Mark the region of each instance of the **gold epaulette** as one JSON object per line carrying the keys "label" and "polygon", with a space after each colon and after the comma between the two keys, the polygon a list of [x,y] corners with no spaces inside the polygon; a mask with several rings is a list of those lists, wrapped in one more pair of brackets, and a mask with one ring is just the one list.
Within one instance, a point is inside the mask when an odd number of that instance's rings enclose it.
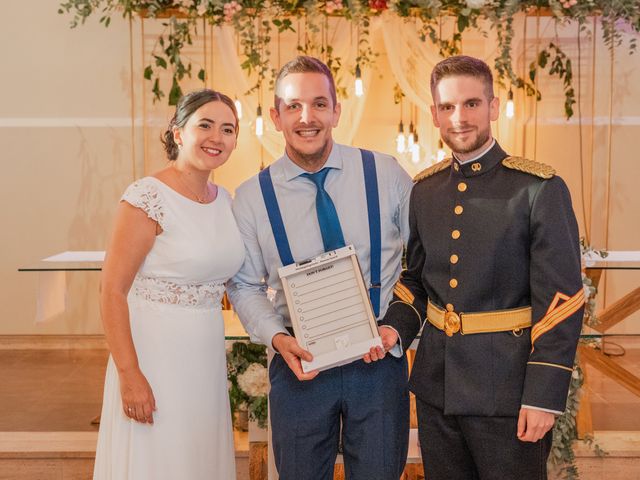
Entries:
{"label": "gold epaulette", "polygon": [[555,174],[555,169],[552,167],[543,163],[520,157],[507,157],[501,162],[505,167],[526,173],[545,179],[551,179]]}
{"label": "gold epaulette", "polygon": [[441,171],[446,169],[450,166],[452,162],[452,158],[447,158],[429,167],[417,174],[414,178],[414,182],[419,182]]}

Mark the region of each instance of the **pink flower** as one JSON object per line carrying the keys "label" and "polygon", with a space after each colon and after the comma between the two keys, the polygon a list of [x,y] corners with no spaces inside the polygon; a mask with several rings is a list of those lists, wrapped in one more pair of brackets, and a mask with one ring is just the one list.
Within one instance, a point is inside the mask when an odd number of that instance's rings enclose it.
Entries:
{"label": "pink flower", "polygon": [[230,22],[233,18],[236,13],[241,11],[242,7],[236,0],[232,0],[232,1],[224,4],[223,8],[225,21]]}
{"label": "pink flower", "polygon": [[325,7],[325,9],[326,13],[331,14],[342,9],[343,7],[342,0],[327,0]]}

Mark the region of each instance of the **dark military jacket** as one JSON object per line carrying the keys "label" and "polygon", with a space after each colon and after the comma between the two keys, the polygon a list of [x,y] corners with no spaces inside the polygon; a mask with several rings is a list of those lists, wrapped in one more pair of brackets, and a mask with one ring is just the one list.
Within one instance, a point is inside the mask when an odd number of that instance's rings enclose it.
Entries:
{"label": "dark military jacket", "polygon": [[[578,231],[569,193],[564,181],[545,164],[509,157],[497,143],[477,161],[462,165],[449,159],[435,165],[418,176],[411,195],[409,214],[411,231],[407,249],[407,266],[394,292],[394,298],[381,324],[390,324],[398,331],[403,345],[408,347],[424,325],[410,380],[410,389],[422,400],[443,410],[445,414],[489,416],[517,416],[522,404],[560,412],[564,409],[582,322],[584,301]],[[484,312],[532,306],[532,327],[520,331],[468,334],[457,333],[450,337],[425,320],[428,299],[443,309],[449,303],[455,312]]]}

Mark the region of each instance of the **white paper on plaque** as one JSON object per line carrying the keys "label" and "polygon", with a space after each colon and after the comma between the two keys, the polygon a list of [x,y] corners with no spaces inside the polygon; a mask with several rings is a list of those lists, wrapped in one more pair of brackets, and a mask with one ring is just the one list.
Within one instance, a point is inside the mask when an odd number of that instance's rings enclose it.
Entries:
{"label": "white paper on plaque", "polygon": [[337,250],[323,254],[309,261],[284,267],[279,270],[282,280],[296,338],[301,347],[311,352],[315,356],[312,362],[302,362],[304,372],[316,369],[322,370],[347,363],[362,357],[373,345],[381,345],[375,319],[353,247],[348,246]]}

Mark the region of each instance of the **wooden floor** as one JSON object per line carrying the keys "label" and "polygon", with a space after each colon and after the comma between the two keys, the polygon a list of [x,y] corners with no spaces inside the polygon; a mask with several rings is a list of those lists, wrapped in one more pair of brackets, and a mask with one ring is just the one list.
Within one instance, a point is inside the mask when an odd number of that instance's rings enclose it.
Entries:
{"label": "wooden floor", "polygon": [[[0,479],[89,479],[92,467],[97,427],[90,422],[100,413],[104,373],[108,354],[100,341],[75,343],[72,338],[66,346],[50,345],[38,349],[38,344],[13,343],[0,339]],[[599,479],[614,480],[630,478],[640,479],[640,439],[640,408],[640,399],[590,367],[588,375],[596,437],[604,440],[615,452],[614,458],[619,458],[618,467],[606,466],[600,459],[587,458],[581,462],[584,480]],[[625,349],[624,355],[614,359],[636,375],[640,374],[640,339],[632,337],[613,337],[608,340],[607,351],[618,351],[617,344]],[[248,479],[247,448],[247,435],[237,434],[236,439],[239,480]]]}

